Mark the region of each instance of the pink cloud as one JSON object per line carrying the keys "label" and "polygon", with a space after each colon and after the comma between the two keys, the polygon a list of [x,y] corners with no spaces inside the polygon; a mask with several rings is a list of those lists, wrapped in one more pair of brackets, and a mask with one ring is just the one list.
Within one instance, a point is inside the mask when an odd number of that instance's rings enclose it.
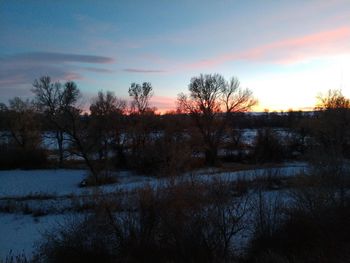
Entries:
{"label": "pink cloud", "polygon": [[165,71],[157,69],[151,69],[135,68],[127,68],[122,70],[125,72],[134,73],[164,73]]}
{"label": "pink cloud", "polygon": [[276,42],[253,49],[243,53],[238,56],[242,59],[253,60],[278,60],[276,62],[291,63],[312,57],[315,57],[330,54],[337,54],[350,51],[350,45],[348,44],[350,40],[350,27],[343,27],[331,31],[327,31],[301,37],[288,39]]}
{"label": "pink cloud", "polygon": [[[77,73],[72,72],[68,72],[64,74],[63,79],[63,80],[67,81],[71,81],[82,80],[84,79],[83,76]],[[56,80],[59,81],[59,80],[60,79]]]}
{"label": "pink cloud", "polygon": [[222,54],[212,58],[198,61],[194,63],[191,63],[181,67],[187,69],[195,69],[212,67],[230,61],[238,60],[261,61],[269,61],[286,64],[293,63],[311,58],[320,57],[326,55],[332,55],[350,52],[350,27],[341,27],[336,29],[303,36],[300,37],[287,39],[274,42],[251,49],[233,53]]}

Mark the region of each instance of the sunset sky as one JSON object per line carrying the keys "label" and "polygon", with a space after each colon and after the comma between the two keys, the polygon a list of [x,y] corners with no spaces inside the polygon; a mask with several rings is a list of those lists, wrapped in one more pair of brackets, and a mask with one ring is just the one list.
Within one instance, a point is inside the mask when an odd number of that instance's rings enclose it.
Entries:
{"label": "sunset sky", "polygon": [[228,79],[232,76],[238,77],[243,88],[250,88],[259,101],[258,111],[267,108],[271,110],[307,109],[315,105],[317,94],[332,89],[342,89],[345,96],[350,97],[350,0],[280,1],[180,0],[144,0],[94,1],[72,0],[60,1],[0,0],[0,102],[7,102],[12,96],[32,97],[30,90],[33,80],[43,75],[50,75],[55,81],[75,80],[82,91],[87,102],[100,90],[111,90],[119,97],[128,98],[127,90],[132,82],[151,82],[155,93],[152,103],[161,111],[175,108],[177,93],[186,92],[191,78],[202,73],[220,73]]}

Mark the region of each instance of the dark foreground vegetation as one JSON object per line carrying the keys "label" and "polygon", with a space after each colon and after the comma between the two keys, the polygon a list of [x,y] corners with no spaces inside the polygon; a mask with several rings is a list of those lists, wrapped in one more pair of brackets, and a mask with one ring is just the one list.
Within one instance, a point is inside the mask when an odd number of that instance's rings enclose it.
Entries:
{"label": "dark foreground vegetation", "polygon": [[[108,199],[102,196],[96,197],[94,209],[87,213],[76,216],[44,234],[41,242],[36,245],[36,251],[30,260],[24,257],[8,258],[6,262],[244,262],[349,262],[350,237],[349,239],[350,201],[348,196],[342,196],[343,189],[349,189],[350,181],[339,182],[338,178],[329,178],[314,170],[312,174],[302,175],[292,180],[293,187],[285,191],[266,191],[268,184],[217,181],[209,184],[202,183],[195,180],[174,185],[170,184],[160,189],[144,188],[127,197]],[[123,202],[128,202],[127,208],[121,209]]]}
{"label": "dark foreground vegetation", "polygon": [[[133,84],[129,87],[130,104],[109,92],[100,92],[92,101],[88,113],[81,103],[81,93],[74,82],[54,83],[47,76],[35,81],[32,90],[36,98],[32,101],[15,98],[0,107],[1,142],[0,147],[0,169],[59,167],[86,167],[90,172],[83,185],[99,185],[114,182],[113,171],[120,169],[129,169],[145,175],[173,177],[206,166],[226,167],[233,164],[252,164],[275,163],[291,160],[308,162],[310,169],[303,174],[290,179],[285,184],[275,177],[267,180],[203,183],[195,179],[181,183],[169,184],[163,187],[141,189],[121,199],[96,196],[92,210],[46,233],[32,258],[9,256],[5,262],[294,262],[350,262],[350,179],[349,175],[350,139],[350,102],[337,89],[321,96],[314,112],[299,112],[246,114],[256,103],[251,91],[240,89],[238,79],[232,78],[229,82],[217,74],[194,77],[189,84],[189,94],[180,94],[178,98],[178,110],[158,116],[150,104],[153,91],[151,83]],[[249,129],[257,132],[252,141],[247,143],[244,132]],[[47,146],[46,140],[54,142],[54,147]]]}

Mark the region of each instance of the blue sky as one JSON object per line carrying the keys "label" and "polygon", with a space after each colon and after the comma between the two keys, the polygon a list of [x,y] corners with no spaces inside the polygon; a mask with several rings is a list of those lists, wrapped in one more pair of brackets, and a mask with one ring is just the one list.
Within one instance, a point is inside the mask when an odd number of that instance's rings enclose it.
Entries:
{"label": "blue sky", "polygon": [[97,1],[80,0],[68,1],[0,0],[0,102],[5,102],[13,96],[31,97],[31,83],[42,75],[50,75],[55,81],[75,80],[82,91],[87,102],[100,90],[113,90],[117,96],[127,98],[127,91],[131,82],[152,82],[155,93],[152,103],[162,111],[174,108],[177,94],[186,91],[191,78],[202,73],[221,73],[228,79],[232,76],[239,77],[242,87],[251,89],[261,104],[255,109],[286,110],[313,107],[319,92],[341,88],[346,96],[350,96],[350,4],[349,0],[271,1],[189,0],[109,1],[105,0]]}

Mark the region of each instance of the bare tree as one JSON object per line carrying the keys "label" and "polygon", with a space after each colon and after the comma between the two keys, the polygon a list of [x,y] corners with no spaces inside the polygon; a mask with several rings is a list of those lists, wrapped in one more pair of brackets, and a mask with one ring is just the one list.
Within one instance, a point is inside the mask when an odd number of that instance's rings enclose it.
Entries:
{"label": "bare tree", "polygon": [[131,166],[139,170],[148,169],[155,160],[151,160],[149,153],[150,147],[154,141],[155,137],[151,135],[154,131],[154,124],[155,120],[154,116],[155,108],[150,108],[150,100],[153,95],[153,88],[150,82],[143,82],[142,84],[132,83],[128,90],[131,101],[130,110],[131,114],[129,120],[128,135],[129,143],[131,150],[130,152],[132,161],[130,163]]}
{"label": "bare tree", "polygon": [[95,115],[96,116],[106,116],[112,114],[123,114],[126,108],[126,101],[118,98],[115,96],[113,92],[109,91],[105,93],[101,91],[99,91],[97,97],[94,98],[92,103],[90,107],[91,114]]}
{"label": "bare tree", "polygon": [[91,138],[90,121],[82,115],[83,110],[77,104],[81,94],[75,82],[69,81],[62,85],[58,82],[52,84],[50,77],[44,76],[34,82],[32,91],[36,95],[35,100],[36,104],[47,117],[54,127],[56,134],[56,138],[59,146],[60,162],[62,166],[64,149],[63,146],[63,141],[66,140],[70,143],[71,147],[70,152],[81,157],[82,157],[96,182],[98,182],[98,172],[92,160],[92,154],[96,147],[96,142]]}
{"label": "bare tree", "polygon": [[327,94],[320,95],[318,98],[318,103],[315,110],[319,110],[317,116],[317,120],[315,124],[314,130],[316,137],[327,152],[333,156],[338,158],[339,157],[350,156],[349,148],[350,142],[350,100],[344,97],[340,90],[329,90]]}
{"label": "bare tree", "polygon": [[215,165],[217,161],[218,148],[221,142],[231,113],[238,112],[244,112],[249,110],[258,103],[253,97],[252,92],[248,89],[241,89],[238,79],[234,77],[228,82],[220,74],[201,74],[200,76],[192,78],[189,87],[189,95],[179,94],[178,99],[178,107],[180,111],[191,115],[200,132],[203,143],[205,147],[205,151],[206,163],[210,165]]}
{"label": "bare tree", "polygon": [[2,124],[4,129],[0,131],[0,166],[3,168],[34,168],[43,167],[47,161],[47,156],[46,152],[42,147],[41,123],[39,120],[39,115],[32,101],[28,100],[24,100],[18,97],[9,100],[8,106],[2,105],[0,116]]}
{"label": "bare tree", "polygon": [[350,100],[344,96],[340,90],[329,90],[327,94],[320,95],[318,98],[318,103],[316,107],[319,111],[317,113],[313,128],[313,136],[316,141],[313,148],[314,153],[311,159],[312,163],[313,173],[317,175],[320,179],[319,180],[325,187],[329,191],[336,197],[335,200],[339,200],[342,205],[344,204],[347,188],[350,182],[347,175],[349,172],[348,164],[344,159],[350,157]]}
{"label": "bare tree", "polygon": [[321,110],[326,110],[345,109],[349,109],[350,107],[350,100],[343,95],[341,90],[328,90],[327,94],[321,94],[317,97],[318,101],[317,106],[316,104],[316,109]]}
{"label": "bare tree", "polygon": [[143,85],[132,83],[128,90],[130,98],[131,97],[132,98],[131,107],[132,112],[142,114],[146,112],[147,111],[151,110],[149,106],[149,102],[151,98],[153,95],[153,89],[151,83],[147,82],[145,82],[141,84]]}
{"label": "bare tree", "polygon": [[117,153],[117,157],[123,159],[124,154],[123,150],[124,138],[126,136],[122,136],[122,129],[123,115],[126,109],[126,101],[116,97],[113,92],[108,91],[105,93],[100,91],[93,101],[90,107],[91,116],[93,128],[93,133],[98,139],[99,144],[98,149],[100,160],[104,159],[108,159],[109,152],[112,147],[116,149]]}
{"label": "bare tree", "polygon": [[25,101],[18,97],[9,100],[9,105],[7,113],[8,115],[7,119],[8,123],[7,125],[12,139],[18,147],[24,150],[37,149],[40,145],[41,141],[41,137],[38,123],[36,118],[36,114],[34,106],[32,102],[28,100]]}
{"label": "bare tree", "polygon": [[38,107],[42,113],[44,113],[51,126],[55,133],[55,138],[57,142],[58,147],[59,159],[59,166],[63,166],[64,154],[64,131],[65,121],[63,117],[65,111],[69,110],[69,108],[74,106],[74,105],[80,97],[80,93],[76,86],[73,82],[67,82],[63,85],[58,82],[52,83],[50,76],[42,76],[42,77],[34,81],[32,91],[35,95],[35,103]]}

